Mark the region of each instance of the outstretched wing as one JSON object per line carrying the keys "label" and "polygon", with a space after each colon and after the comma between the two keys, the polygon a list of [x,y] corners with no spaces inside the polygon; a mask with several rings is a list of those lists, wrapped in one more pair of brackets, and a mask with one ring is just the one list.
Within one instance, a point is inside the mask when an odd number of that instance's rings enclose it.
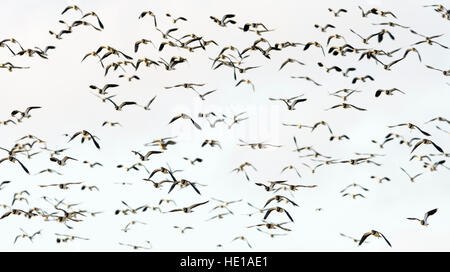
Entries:
{"label": "outstretched wing", "polygon": [[191,209],[192,209],[201,205],[203,205],[209,202],[210,201],[205,201],[205,202],[194,204],[189,207]]}
{"label": "outstretched wing", "polygon": [[368,236],[372,235],[372,232],[366,232],[368,233],[364,233],[359,242],[358,245],[359,246],[364,243],[364,242],[367,238]]}
{"label": "outstretched wing", "polygon": [[273,197],[269,199],[266,203],[263,208],[264,208],[271,202],[276,198],[274,197]]}
{"label": "outstretched wing", "polygon": [[294,222],[293,218],[291,216],[288,212],[289,211],[285,210],[284,211],[288,217],[292,222]]}
{"label": "outstretched wing", "polygon": [[381,233],[380,234],[389,246],[392,247],[391,243],[389,242],[385,236]]}
{"label": "outstretched wing", "polygon": [[97,149],[100,149],[100,145],[98,143],[95,139],[95,136],[94,136],[90,133],[86,131],[88,133]]}
{"label": "outstretched wing", "polygon": [[177,115],[179,116],[175,116],[174,119],[173,117],[169,123],[170,125],[172,123],[178,119],[182,117],[182,115]]}
{"label": "outstretched wing", "polygon": [[291,106],[293,107],[298,103],[307,101],[307,99],[305,98],[303,99],[298,99],[293,102]]}
{"label": "outstretched wing", "polygon": [[200,191],[197,189],[193,183],[189,182],[189,183],[194,190],[200,195],[201,195]]}
{"label": "outstretched wing", "polygon": [[437,208],[432,210],[431,210],[426,213],[424,217],[424,221],[426,221],[429,216],[434,215],[437,211],[438,209]]}
{"label": "outstretched wing", "polygon": [[267,219],[267,218],[269,215],[274,209],[268,209],[264,217],[264,220]]}
{"label": "outstretched wing", "polygon": [[413,148],[410,153],[411,153],[419,146],[423,143],[423,140],[422,140],[418,142]]}
{"label": "outstretched wing", "polygon": [[193,124],[197,129],[201,130],[201,128],[191,117],[190,119]]}
{"label": "outstretched wing", "polygon": [[421,133],[427,136],[431,136],[432,135],[428,133],[419,128],[418,126],[414,125],[414,127],[418,129]]}
{"label": "outstretched wing", "polygon": [[156,95],[148,102],[147,107],[149,107],[153,102],[156,98]]}
{"label": "outstretched wing", "polygon": [[366,111],[366,109],[360,108],[356,106],[352,105],[349,105],[352,107],[358,110],[362,111]]}
{"label": "outstretched wing", "polygon": [[437,145],[433,142],[431,142],[432,144],[439,152],[444,153],[443,149]]}
{"label": "outstretched wing", "polygon": [[28,174],[30,174],[28,170],[22,163],[23,162],[21,162],[17,159],[14,160],[17,161],[25,172]]}

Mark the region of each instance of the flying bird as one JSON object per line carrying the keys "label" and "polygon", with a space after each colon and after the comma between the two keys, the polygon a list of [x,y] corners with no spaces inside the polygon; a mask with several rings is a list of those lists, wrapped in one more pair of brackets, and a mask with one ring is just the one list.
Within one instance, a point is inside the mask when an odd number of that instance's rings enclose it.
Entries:
{"label": "flying bird", "polygon": [[342,109],[347,109],[352,108],[356,109],[360,111],[365,111],[367,110],[353,105],[352,104],[342,103],[343,104],[338,104],[331,107],[331,108],[325,110],[327,110],[334,109],[340,107],[344,108]]}
{"label": "flying bird", "polygon": [[174,209],[167,212],[176,212],[181,211],[185,213],[191,213],[195,211],[193,209],[197,207],[205,204],[209,202],[210,201],[206,201],[204,202],[198,203],[191,205],[191,206],[178,209]]}
{"label": "flying bird", "polygon": [[301,65],[305,65],[304,63],[297,60],[296,59],[288,58],[287,60],[282,63],[279,69],[280,70],[284,67],[289,63],[296,63]]}
{"label": "flying bird", "polygon": [[[39,109],[42,107],[38,106],[32,106],[27,108],[23,112],[19,110],[14,110],[11,112],[11,116],[16,118],[20,123],[23,118],[31,118],[30,111],[35,109]],[[20,118],[18,118],[17,119],[17,115],[20,115]]]}
{"label": "flying bird", "polygon": [[97,90],[99,94],[103,95],[107,95],[108,93],[105,91],[110,88],[115,88],[120,86],[117,84],[107,84],[105,85],[101,88],[98,87],[94,85],[92,85],[88,86],[92,89]]}
{"label": "flying bird", "polygon": [[437,208],[432,210],[431,210],[425,213],[424,217],[423,219],[413,218],[406,218],[409,220],[415,220],[419,221],[421,225],[426,226],[428,226],[429,225],[427,221],[428,217],[435,214],[436,213],[438,209]]}
{"label": "flying bird", "polygon": [[254,85],[250,80],[246,79],[242,79],[234,86],[236,87],[240,85],[242,83],[246,83],[250,85],[251,85],[253,91],[255,92],[255,87]]}
{"label": "flying bird", "polygon": [[359,246],[364,243],[364,242],[369,236],[373,235],[373,236],[378,238],[382,237],[389,246],[392,247],[391,243],[387,240],[387,239],[382,233],[375,230],[371,230],[370,232],[364,233],[359,242],[358,245]]}
{"label": "flying bird", "polygon": [[399,92],[403,94],[405,94],[404,92],[396,88],[391,88],[393,89],[385,89],[387,90],[382,89],[378,89],[375,93],[375,97],[378,97],[383,93],[389,96],[394,95],[392,94],[396,91]]}
{"label": "flying bird", "polygon": [[269,100],[276,101],[281,101],[285,103],[289,111],[295,110],[295,108],[296,104],[307,101],[307,99],[305,98],[297,98],[300,96],[298,96],[294,97],[285,99],[281,98],[269,98]]}
{"label": "flying bird", "polygon": [[145,11],[141,12],[138,18],[139,19],[143,18],[147,15],[153,17],[154,22],[154,26],[157,27],[156,15],[151,11]]}
{"label": "flying bird", "polygon": [[213,16],[210,16],[210,20],[211,19],[220,26],[225,28],[228,23],[232,24],[236,24],[236,20],[235,22],[232,18],[236,17],[235,16],[234,14],[226,14],[220,19],[219,19]]}
{"label": "flying bird", "polygon": [[334,9],[330,8],[328,8],[328,11],[332,13],[335,17],[339,17],[339,14],[342,13],[347,13],[347,10],[346,9],[342,9],[342,8],[336,11]]}
{"label": "flying bird", "polygon": [[164,152],[160,151],[149,151],[144,155],[139,152],[135,151],[132,151],[133,154],[138,155],[141,161],[148,161],[150,156],[154,154],[160,154]]}
{"label": "flying bird", "polygon": [[264,217],[264,221],[269,216],[272,211],[275,211],[279,213],[283,213],[284,212],[292,222],[294,222],[293,217],[292,219],[291,215],[287,212],[288,211],[282,208],[277,206],[278,207],[269,208],[266,213]]}
{"label": "flying bird", "polygon": [[420,139],[422,140],[418,141],[411,151],[410,153],[411,153],[418,147],[422,144],[430,145],[430,144],[434,146],[434,148],[438,150],[439,152],[444,153],[443,149],[437,145],[432,141],[428,139]]}
{"label": "flying bird", "polygon": [[181,119],[190,120],[192,123],[197,129],[201,130],[200,124],[199,126],[189,115],[182,113],[178,115],[174,117],[173,117],[169,123],[170,124],[177,120],[181,118]]}
{"label": "flying bird", "polygon": [[116,111],[122,111],[123,107],[131,105],[137,105],[137,103],[133,101],[127,101],[123,102],[119,105],[114,102],[111,98],[109,98],[105,99],[113,104]]}
{"label": "flying bird", "polygon": [[69,142],[76,138],[77,136],[81,135],[81,143],[84,143],[85,140],[90,141],[88,140],[92,140],[97,149],[100,149],[100,146],[96,140],[97,137],[93,135],[89,132],[85,130],[81,130],[83,131],[76,132],[69,140]]}

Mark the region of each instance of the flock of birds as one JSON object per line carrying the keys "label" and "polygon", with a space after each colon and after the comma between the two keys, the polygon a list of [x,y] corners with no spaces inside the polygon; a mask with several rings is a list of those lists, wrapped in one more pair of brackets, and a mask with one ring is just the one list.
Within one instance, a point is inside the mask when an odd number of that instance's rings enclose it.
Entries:
{"label": "flock of birds", "polygon": [[[355,55],[358,61],[374,62],[374,69],[392,70],[407,58],[417,58],[417,63],[422,64],[421,46],[430,46],[438,50],[450,49],[438,40],[443,34],[434,35],[418,33],[410,27],[399,24],[394,12],[372,8],[359,7],[363,20],[375,16],[386,18],[386,23],[373,24],[385,27],[369,35],[362,35],[350,28],[351,33],[360,40],[361,44],[348,44],[345,36],[338,34],[329,35],[325,42],[312,41],[302,42],[272,42],[263,37],[265,33],[275,31],[261,22],[251,23],[240,23],[234,13],[211,17],[205,23],[215,24],[218,32],[223,28],[232,28],[258,37],[249,47],[239,49],[233,45],[223,46],[198,34],[183,34],[178,24],[189,21],[186,17],[178,17],[171,14],[157,14],[146,10],[136,16],[138,20],[150,20],[150,25],[163,40],[158,44],[156,36],[151,39],[145,38],[134,42],[134,53],[138,53],[145,45],[160,53],[170,47],[178,48],[187,54],[194,52],[210,52],[216,47],[218,53],[209,57],[212,70],[226,70],[231,80],[235,80],[235,88],[250,88],[252,92],[257,92],[257,85],[244,76],[251,70],[257,69],[262,66],[245,66],[246,62],[257,55],[270,62],[273,54],[291,47],[304,51],[319,50],[331,64],[333,56],[346,56]],[[13,193],[12,202],[0,205],[4,211],[0,218],[0,224],[6,224],[11,217],[20,216],[30,219],[62,223],[68,230],[73,230],[87,218],[102,214],[108,216],[137,215],[151,210],[164,214],[206,212],[208,205],[214,214],[205,221],[219,220],[227,216],[236,216],[236,210],[242,204],[254,210],[246,215],[260,218],[261,222],[247,227],[272,238],[289,234],[296,219],[291,214],[291,210],[299,208],[294,194],[300,190],[315,188],[319,185],[298,183],[293,180],[281,179],[254,182],[250,174],[259,170],[250,162],[242,162],[230,171],[242,176],[244,181],[252,182],[256,191],[262,189],[269,194],[265,203],[255,205],[243,199],[227,201],[212,197],[206,200],[193,200],[191,204],[184,207],[176,204],[176,200],[163,198],[155,205],[131,206],[122,200],[119,207],[111,211],[92,211],[78,207],[79,203],[73,203],[46,195],[41,197],[46,206],[31,206],[28,200],[30,193],[26,190]],[[0,167],[18,167],[16,171],[23,171],[29,175],[49,174],[63,176],[64,166],[78,162],[85,164],[90,168],[108,167],[101,162],[91,162],[85,159],[71,157],[68,153],[69,147],[54,149],[47,147],[52,143],[33,135],[24,135],[12,146],[0,148],[3,153],[0,159]],[[450,132],[441,127],[450,124],[449,120],[444,117],[435,117],[422,125],[408,122],[388,126],[389,132],[383,140],[371,140],[381,151],[388,144],[397,143],[410,148],[411,159],[420,161],[424,169],[431,172],[450,170],[445,161],[450,154],[445,152],[443,143],[435,142],[429,130],[431,124],[448,136]],[[131,150],[136,162],[130,165],[120,163],[113,167],[142,176],[142,180],[170,197],[175,188],[188,190],[202,198],[201,187],[210,185],[192,181],[183,176],[182,170],[174,170],[169,165],[151,169],[148,162],[156,156],[163,156],[171,146],[183,144],[174,136],[168,136],[143,144],[145,151]],[[138,71],[151,67],[168,73],[189,62],[187,56],[174,56],[168,59],[135,58],[126,52],[107,45],[103,45],[80,57],[81,62],[96,61],[106,77],[112,75],[127,82],[141,80]],[[294,135],[292,152],[298,152],[303,169],[292,165],[282,166],[281,173],[292,171],[300,181],[305,170],[314,174],[318,169],[343,164],[353,165],[368,164],[383,166],[376,160],[386,155],[371,153],[355,153],[355,157],[344,159],[334,158],[318,152],[314,146],[301,146]],[[231,116],[216,112],[207,112],[192,116],[182,112],[167,119],[167,126],[179,121],[198,130],[204,129],[203,122],[212,129],[221,124],[230,129],[248,121],[249,117],[243,112]],[[60,21],[61,29],[48,31],[56,40],[67,39],[82,26],[97,32],[106,28],[96,12],[85,12],[75,4],[65,8],[60,15],[78,14],[80,18],[72,22]],[[117,100],[115,92],[120,84],[112,83],[97,86],[92,83],[87,90],[101,102],[107,104],[117,111],[124,111],[132,107],[138,107],[151,112],[158,96],[151,97],[146,103]],[[26,48],[15,38],[0,40],[0,49],[6,50],[13,56],[24,56],[48,59],[56,46]],[[376,80],[373,76],[359,72],[356,67],[343,67],[318,61],[315,65],[319,66],[326,73],[338,73],[348,80],[349,86]],[[91,131],[81,130],[64,134],[72,149],[76,147],[75,141],[102,151],[101,139]],[[33,105],[25,109],[13,110],[8,118],[0,122],[0,127],[31,122],[32,116],[44,111],[44,107]],[[342,101],[325,110],[333,111],[340,109],[363,111],[370,110],[347,102],[362,90],[346,88],[328,94]],[[205,101],[219,90],[209,90],[206,83],[187,82],[164,87],[167,91],[185,89]],[[279,125],[313,132],[324,127],[329,133],[328,141],[341,141],[350,140],[349,135],[338,135],[333,132],[332,125],[322,120],[309,125],[285,123]],[[80,181],[65,183],[62,179],[61,183],[37,184],[41,188],[57,188],[61,190],[74,190],[101,191],[101,186]],[[392,50],[372,49],[387,39],[396,40],[398,36],[410,34],[418,40],[408,47]],[[298,95],[289,98],[269,97],[270,102],[284,104],[288,111],[294,111],[304,103],[308,103],[308,98]],[[340,194],[351,199],[364,198],[368,188],[355,182],[341,189]],[[388,246],[392,246],[386,235],[376,230],[371,230],[362,234],[360,239],[341,233],[342,237],[350,238],[358,245],[363,245],[370,236],[383,238]],[[254,149],[281,148],[281,145],[239,139],[237,146]],[[20,233],[14,235],[13,244],[22,239],[34,240],[45,231],[39,230],[30,235],[20,227]],[[91,239],[71,234],[54,233],[57,243]],[[405,91],[396,88],[375,90],[373,97],[390,96],[398,94],[407,95]],[[29,167],[35,157],[48,162],[49,168],[32,172]],[[303,61],[288,57],[277,69],[282,72],[288,66],[306,66]],[[200,148],[210,147],[212,151],[223,148],[219,139],[204,139]],[[406,217],[427,227],[429,217],[438,213],[436,208],[426,212],[423,218]],[[445,19],[449,21],[450,11],[441,5],[426,5]],[[136,249],[152,249],[150,240],[138,244],[120,242],[118,244]],[[12,71],[32,68],[15,64],[11,61],[0,64],[0,68]],[[307,75],[291,77],[311,83],[310,88],[323,85]],[[449,67],[434,67],[425,63],[426,68],[439,72],[445,77],[450,75]],[[146,225],[145,219],[131,221],[123,227],[122,232],[128,232],[137,224]],[[321,26],[316,23],[313,27],[324,34],[337,28],[331,24]],[[180,157],[192,166],[203,163],[205,158]],[[426,173],[413,174],[400,167],[410,182],[414,182]],[[329,8],[330,16],[341,17],[352,11]],[[191,226],[172,226],[182,233],[196,230]],[[230,241],[243,241],[251,248],[251,242],[244,236],[238,235]],[[0,182],[0,192],[16,181],[12,179]],[[386,176],[369,176],[379,183],[391,180]],[[100,126],[121,127],[119,122],[105,121]],[[271,221],[278,212],[286,217],[282,222]],[[163,18],[170,20],[173,26],[166,30],[162,24]],[[415,134],[413,138],[395,132],[406,132],[406,128]],[[303,158],[310,158],[309,164]],[[166,210],[167,205],[175,206]]]}

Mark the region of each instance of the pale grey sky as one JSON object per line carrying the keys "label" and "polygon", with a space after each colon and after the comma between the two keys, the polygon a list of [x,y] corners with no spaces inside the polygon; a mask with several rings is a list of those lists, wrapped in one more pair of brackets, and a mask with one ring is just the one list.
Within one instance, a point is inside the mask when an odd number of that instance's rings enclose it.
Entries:
{"label": "pale grey sky", "polygon": [[[399,144],[397,139],[380,149],[371,140],[381,140],[391,131],[409,138],[423,136],[404,127],[390,129],[386,126],[410,121],[433,134],[430,138],[448,152],[450,148],[448,133],[435,129],[435,124],[448,131],[450,126],[443,123],[423,123],[437,116],[449,118],[450,80],[438,72],[426,68],[425,64],[448,70],[449,51],[438,46],[417,45],[422,62],[413,53],[387,72],[372,60],[357,60],[359,56],[351,54],[345,57],[323,56],[319,49],[287,48],[280,52],[272,51],[270,61],[253,51],[244,66],[262,66],[238,77],[250,79],[255,85],[255,93],[246,85],[235,87],[231,69],[221,68],[212,71],[210,58],[215,58],[224,46],[233,45],[242,50],[259,38],[255,33],[243,33],[237,28],[248,22],[261,22],[274,31],[262,35],[272,43],[289,41],[304,43],[316,40],[325,46],[328,36],[338,32],[354,47],[392,50],[402,48],[393,59],[403,56],[404,51],[421,38],[404,29],[371,24],[393,21],[427,35],[446,34],[436,40],[450,46],[447,28],[449,23],[430,8],[422,8],[430,1],[409,1],[407,7],[404,3],[388,1],[328,1],[303,2],[295,1],[129,1],[2,1],[0,11],[0,39],[15,37],[25,48],[57,46],[48,53],[48,60],[11,55],[7,49],[0,47],[0,61],[32,68],[10,72],[1,69],[0,120],[8,119],[12,110],[41,105],[31,118],[17,125],[0,126],[1,147],[9,148],[23,135],[32,134],[47,141],[49,148],[69,148],[64,154],[80,160],[58,168],[44,152],[29,160],[20,157],[33,175],[24,175],[19,166],[5,162],[0,165],[0,180],[13,180],[0,193],[0,203],[11,204],[13,193],[27,189],[30,193],[30,207],[52,208],[39,197],[48,196],[80,204],[80,209],[105,212],[73,225],[74,231],[59,223],[13,216],[0,220],[0,251],[33,251],[64,250],[116,251],[129,250],[118,242],[142,245],[149,239],[155,251],[212,251],[221,243],[224,250],[238,251],[250,250],[243,241],[230,242],[235,236],[245,235],[256,251],[446,251],[450,250],[449,171],[443,167],[432,173],[416,160],[409,162],[411,148]],[[272,195],[253,183],[286,178],[290,184],[317,184],[318,188],[301,190],[290,196],[300,207],[279,203],[294,217],[295,223],[286,225],[294,231],[275,239],[248,227],[261,222],[262,214],[249,217],[241,214],[253,212],[247,201],[261,208]],[[208,185],[200,188],[201,197],[189,188],[167,194],[169,185],[158,191],[141,180],[149,175],[143,171],[130,173],[115,167],[119,164],[131,165],[138,160],[130,150],[157,150],[142,145],[152,139],[176,135],[178,144],[143,164],[150,170],[169,164],[172,168],[185,170],[175,176]],[[103,45],[111,45],[136,59],[181,56],[188,58],[189,63],[180,64],[174,72],[152,67],[134,71],[127,67],[128,75],[137,74],[142,80],[129,82],[117,77],[122,71],[110,72],[106,78],[98,61],[90,57],[80,64],[83,56]],[[215,40],[219,45],[191,53],[171,47],[159,52],[150,45],[142,45],[137,54],[133,50],[135,41],[146,37],[158,45],[163,40],[150,18],[137,19],[145,9],[156,13],[159,27],[164,30],[174,27],[165,13],[186,17],[189,21],[177,23],[176,37],[191,33]],[[293,136],[297,137],[300,146],[312,145],[319,153],[341,160],[355,158],[354,151],[387,154],[374,160],[384,165],[363,164],[356,166],[341,164],[320,167],[315,174],[301,164],[318,165],[294,152]],[[121,199],[134,207],[146,204],[155,206],[161,198],[174,199],[179,208],[210,199],[208,204],[189,214],[162,214],[152,212],[114,216],[114,210],[122,208]],[[79,19],[80,14],[72,10],[61,16],[61,12],[68,4],[76,4],[85,12],[96,11],[106,28],[101,33],[84,26],[78,28],[58,41],[47,32],[62,29],[57,20],[71,22]],[[150,112],[131,106],[119,112],[92,95],[88,85],[102,86],[107,83],[118,83],[120,87],[110,90],[117,101],[135,101],[142,104],[157,96]],[[249,119],[229,129],[219,124],[212,130],[206,121],[197,117],[198,113],[210,111],[230,115],[245,111]],[[348,134],[350,141],[330,142],[328,131],[322,127],[313,132],[282,126],[281,122],[311,125],[322,120],[328,121],[336,135]],[[366,112],[340,109],[324,110],[343,101],[327,94],[343,88],[355,88],[362,91],[349,97],[349,103],[365,108]],[[80,180],[100,188],[99,192],[80,191],[78,187],[65,191],[54,188],[39,188],[40,184],[62,183]],[[358,238],[373,228],[387,236],[394,248],[389,248],[381,239],[371,238],[361,247],[339,235],[343,233]],[[215,214],[213,197],[226,200],[245,200],[229,207],[236,214],[207,222]],[[79,138],[69,143],[63,133],[72,134],[84,128],[100,138],[101,151],[96,150],[92,143],[80,144]],[[395,35],[395,42],[387,38],[379,45],[374,39],[366,46],[351,32],[350,28],[367,37],[385,27]],[[191,90],[162,88],[185,82],[206,83],[201,92],[218,89],[203,102]],[[354,181],[368,188],[365,199],[342,198],[339,191]],[[297,110],[288,112],[282,103],[269,101],[267,97],[290,97],[302,94],[309,101],[297,105]],[[399,20],[374,16],[362,19],[358,4],[367,9],[373,7],[394,12]],[[316,64],[320,61],[327,66],[357,67],[348,79],[337,73],[327,73]],[[54,232],[85,236],[91,240],[56,245]],[[263,141],[284,146],[259,150],[238,146],[238,138],[252,142]],[[228,13],[236,14],[237,24],[221,28],[208,17],[212,15],[218,17]],[[204,128],[199,132],[188,122],[178,121],[168,126],[171,117],[182,112],[190,115]],[[33,243],[22,239],[13,245],[14,237],[20,233],[19,226],[29,233],[42,229],[42,236],[36,237]],[[425,227],[405,217],[419,217],[432,208],[440,208],[429,220],[430,225]],[[251,162],[259,171],[249,170],[250,182],[241,174],[230,171],[246,161]],[[374,98],[375,90],[395,87],[407,93]],[[368,74],[374,76],[375,82],[351,84],[351,78]],[[224,150],[200,146],[204,139],[218,139]],[[305,66],[292,64],[279,71],[280,64],[289,57],[305,62]],[[120,230],[131,220],[145,221],[148,225],[134,225],[126,234]],[[288,164],[296,165],[302,176],[300,180],[294,172],[279,173]],[[410,183],[400,167],[412,174],[425,173],[414,183]],[[83,159],[101,162],[105,167],[91,169],[82,163]],[[415,154],[437,153],[432,146],[419,146]],[[322,25],[332,24],[337,27],[322,33],[313,27],[315,23]],[[203,162],[194,166],[183,160],[183,156],[203,158]],[[269,218],[272,222],[284,222],[287,218],[284,214],[272,213]],[[53,168],[65,175],[34,174],[46,168]],[[390,177],[391,181],[380,184],[370,179],[371,175]],[[335,18],[328,9],[346,8],[349,12]],[[323,85],[319,86],[290,76],[309,76]],[[105,120],[120,122],[124,127],[101,127]],[[195,227],[182,235],[173,225]],[[13,207],[27,209],[27,204],[18,202]],[[174,209],[174,204],[164,204],[162,210]],[[132,182],[133,186],[121,186],[115,182]],[[333,40],[331,44],[344,44],[339,40]],[[166,178],[157,174],[156,180]]]}

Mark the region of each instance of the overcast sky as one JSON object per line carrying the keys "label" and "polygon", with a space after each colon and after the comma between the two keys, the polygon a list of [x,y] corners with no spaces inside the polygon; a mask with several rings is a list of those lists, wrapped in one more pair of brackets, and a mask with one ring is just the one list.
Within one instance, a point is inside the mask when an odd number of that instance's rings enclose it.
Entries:
{"label": "overcast sky", "polygon": [[[0,48],[0,61],[31,68],[10,72],[1,69],[0,120],[9,120],[11,111],[33,106],[43,107],[31,112],[32,117],[16,125],[0,126],[1,147],[11,148],[21,136],[31,134],[43,139],[51,149],[68,148],[64,155],[79,159],[61,167],[50,161],[46,151],[30,159],[18,155],[31,172],[28,176],[17,165],[6,162],[0,163],[0,180],[12,180],[0,193],[0,203],[10,205],[15,192],[27,190],[29,204],[18,201],[13,208],[26,209],[36,207],[54,211],[41,197],[46,196],[80,204],[75,208],[104,213],[71,224],[73,231],[59,223],[13,216],[0,220],[0,251],[30,251],[70,250],[77,251],[114,251],[131,250],[118,242],[146,246],[145,241],[150,241],[154,251],[247,251],[446,251],[450,250],[449,170],[441,167],[432,172],[416,159],[410,162],[411,148],[392,140],[382,150],[370,140],[382,141],[389,132],[398,133],[406,138],[423,137],[420,132],[403,127],[389,129],[389,125],[412,122],[431,134],[430,138],[447,152],[450,148],[449,135],[434,126],[450,131],[450,126],[442,122],[424,123],[438,115],[449,119],[450,80],[437,71],[427,69],[425,65],[447,70],[450,59],[449,51],[437,45],[417,44],[422,63],[413,52],[387,72],[373,60],[358,60],[359,55],[323,56],[319,48],[304,49],[300,46],[271,52],[270,60],[253,50],[242,66],[262,66],[238,75],[238,79],[249,79],[255,84],[255,93],[247,83],[237,86],[230,67],[211,69],[212,61],[224,46],[233,45],[242,51],[261,36],[237,29],[248,22],[261,22],[274,31],[262,34],[271,44],[288,41],[302,43],[318,40],[325,48],[329,35],[340,34],[354,47],[392,50],[402,48],[392,58],[382,57],[387,63],[403,56],[405,50],[422,38],[403,28],[372,24],[393,21],[428,36],[446,34],[435,40],[450,46],[447,30],[449,22],[432,9],[422,7],[427,1],[411,1],[407,4],[389,1],[341,1],[340,6],[334,1],[151,1],[2,1],[0,11],[0,39],[15,37],[25,49],[53,45],[57,48],[48,52],[48,60],[38,57],[14,56],[5,48]],[[262,215],[244,216],[254,211],[246,202],[261,207],[274,195],[253,183],[281,179],[290,184],[315,185],[319,187],[283,194],[297,203],[299,207],[273,202],[269,206],[285,206],[296,222],[285,225],[293,231],[274,239],[248,226],[261,223]],[[132,150],[145,152],[159,148],[143,146],[154,139],[177,135],[175,146],[143,163],[151,171],[169,163],[172,169],[183,169],[175,176],[208,186],[199,186],[201,196],[189,187],[169,193],[167,184],[160,190],[143,181],[149,175],[143,170],[136,172],[116,168],[120,163],[129,166],[138,161]],[[125,71],[110,71],[107,76],[96,58],[89,57],[81,63],[83,56],[103,45],[109,45],[137,59],[145,57],[155,60],[183,55],[189,62],[177,65],[175,71],[167,71],[161,67],[141,67],[136,71],[128,66]],[[140,13],[147,10],[155,12],[159,29],[179,28],[171,34],[178,38],[191,33],[219,43],[191,53],[183,49],[167,47],[161,53],[151,45],[143,45],[134,54],[134,43],[141,38],[150,39],[157,47],[163,40],[149,16],[138,19]],[[340,164],[322,166],[313,174],[302,162],[313,167],[320,163],[299,157],[309,152],[295,153],[294,135],[300,146],[312,146],[320,153],[338,160],[356,158],[355,152],[386,154],[373,160],[383,165],[365,164],[358,165]],[[100,32],[85,26],[78,27],[58,41],[48,31],[59,31],[64,27],[58,20],[70,23],[80,19],[80,12],[72,10],[60,15],[68,4],[77,4],[85,13],[95,10],[106,28]],[[192,214],[147,212],[128,215],[114,215],[115,209],[122,208],[121,200],[133,207],[144,205],[156,206],[161,198],[175,200],[176,204],[161,204],[164,211],[209,200],[209,204],[196,208]],[[121,85],[109,90],[116,102],[129,101],[145,104],[156,95],[149,112],[133,105],[116,112],[110,103],[103,103],[93,95],[89,85],[102,86],[108,82]],[[243,112],[248,119],[228,129],[222,122],[212,129],[205,119],[198,118],[198,113],[211,111],[229,116]],[[341,103],[342,99],[327,95],[344,87],[362,91],[349,97],[348,102],[368,111],[341,108],[325,111],[332,106]],[[335,135],[347,135],[351,140],[329,141],[330,133],[323,126],[314,131],[283,126],[282,123],[311,125],[322,120],[329,123]],[[372,229],[382,232],[392,244],[392,249],[380,239],[372,237],[361,248],[338,233],[358,238]],[[71,134],[84,129],[99,137],[100,151],[90,142],[81,144],[79,138],[69,142],[63,134]],[[211,217],[225,210],[211,210],[217,204],[212,198],[243,201],[229,206],[234,214],[206,222]],[[65,190],[37,185],[76,181],[97,186],[101,191],[81,191],[79,185]],[[384,28],[396,36],[393,41],[386,36],[380,45],[374,37],[366,46],[349,29],[368,37]],[[197,90],[202,93],[217,89],[203,101],[190,89],[163,89],[184,82],[207,84]],[[288,111],[284,103],[267,99],[292,97],[301,94],[308,101],[297,104],[296,111]],[[398,19],[373,15],[362,19],[358,4],[366,10],[373,8],[392,11]],[[354,182],[368,188],[367,193],[352,187],[348,192],[363,193],[365,198],[350,199],[339,193],[344,187]],[[346,77],[333,71],[326,73],[316,62],[323,62],[325,66],[354,67],[358,69]],[[236,14],[237,24],[219,27],[208,16],[220,17],[229,13]],[[238,146],[239,139],[250,142],[263,142],[282,146],[259,150]],[[30,234],[42,228],[42,234],[31,243],[24,239],[13,244],[20,227]],[[199,131],[187,121],[168,122],[178,113],[188,113],[203,128]],[[246,160],[254,165],[258,171],[248,170],[250,182],[242,174],[230,172]],[[407,217],[421,217],[432,208],[440,208],[429,220],[430,225],[425,227]],[[57,244],[55,233],[76,235],[90,239]],[[375,98],[375,90],[395,88],[406,92]],[[413,153],[420,155],[439,153],[430,145],[422,145]],[[286,215],[274,212],[268,217],[271,222],[288,222]],[[200,147],[205,138],[218,140],[222,147]],[[370,75],[376,80],[351,84],[352,77]],[[295,58],[307,65],[290,64],[278,71],[286,58]],[[279,174],[282,168],[291,164],[296,166],[303,177],[289,171]],[[412,175],[424,173],[412,184],[399,167],[406,169]],[[146,225],[133,225],[127,233],[120,230],[132,220],[143,221]],[[84,160],[101,162],[104,166],[92,169],[83,164]],[[187,18],[174,26],[166,13]],[[191,165],[182,157],[203,158],[203,163]],[[336,26],[323,33],[314,28],[314,24]],[[34,174],[50,167],[64,174]],[[348,11],[335,18],[329,9],[344,8]],[[104,121],[120,122],[122,127],[101,127]],[[141,79],[129,82],[119,74],[138,75]],[[247,237],[252,249],[242,241],[230,242],[239,235]],[[309,76],[321,86],[290,76]],[[377,183],[371,175],[390,178],[390,182]],[[182,235],[174,225],[194,227]],[[333,39],[329,45],[343,45],[343,40]],[[169,177],[158,173],[154,179],[158,181]],[[106,64],[120,59],[113,56],[105,60]],[[439,161],[442,157],[433,156],[432,161]],[[93,16],[88,21],[97,25]],[[115,184],[128,181],[131,185]]]}

